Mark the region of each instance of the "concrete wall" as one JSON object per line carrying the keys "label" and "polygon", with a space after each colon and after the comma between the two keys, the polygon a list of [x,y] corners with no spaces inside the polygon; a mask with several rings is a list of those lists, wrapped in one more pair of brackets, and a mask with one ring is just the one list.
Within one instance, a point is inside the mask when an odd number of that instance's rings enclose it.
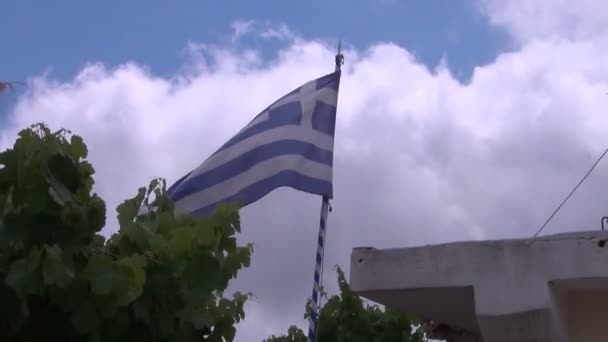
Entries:
{"label": "concrete wall", "polygon": [[481,335],[485,342],[545,341],[549,342],[572,341],[579,342],[608,341],[608,232],[596,231],[554,235],[535,239],[524,239],[462,242],[422,247],[382,250],[370,248],[353,250],[351,261],[351,286],[354,291],[371,300],[418,316],[424,319],[430,319]]}

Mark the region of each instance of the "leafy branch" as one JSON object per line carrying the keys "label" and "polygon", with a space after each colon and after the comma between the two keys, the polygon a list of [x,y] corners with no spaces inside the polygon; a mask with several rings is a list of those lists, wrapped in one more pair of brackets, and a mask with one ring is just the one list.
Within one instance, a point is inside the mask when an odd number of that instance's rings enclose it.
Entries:
{"label": "leafy branch", "polygon": [[[426,326],[419,323],[412,317],[390,309],[382,310],[376,305],[366,303],[352,291],[341,268],[337,267],[337,277],[340,293],[329,297],[321,309],[319,317],[318,342],[338,341],[371,342],[381,341],[392,342],[411,342],[426,341]],[[307,338],[303,331],[295,326],[290,326],[286,335],[278,336],[271,336],[265,342],[306,342]],[[310,299],[306,306],[305,318],[310,317],[311,304]]]}
{"label": "leafy branch", "polygon": [[[214,214],[204,217],[175,215],[164,179],[155,179],[147,186],[139,189],[136,196],[123,202],[117,209],[120,230],[107,240],[99,233],[106,223],[106,209],[104,201],[92,192],[94,169],[86,160],[88,150],[82,138],[65,129],[52,132],[45,124],[36,124],[20,132],[14,146],[0,153],[0,283],[0,340],[27,341],[42,339],[73,341],[189,341],[233,341],[235,334],[235,325],[244,318],[244,304],[251,294],[236,293],[229,297],[224,295],[230,281],[235,278],[239,270],[250,265],[253,245],[238,246],[235,235],[241,232],[237,206],[223,206]],[[139,210],[143,207],[148,209],[143,215]]]}

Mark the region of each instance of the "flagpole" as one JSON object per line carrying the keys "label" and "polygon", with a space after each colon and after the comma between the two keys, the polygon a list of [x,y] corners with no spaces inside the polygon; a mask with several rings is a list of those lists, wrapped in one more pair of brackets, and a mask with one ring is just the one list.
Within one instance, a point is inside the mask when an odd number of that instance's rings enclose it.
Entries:
{"label": "flagpole", "polygon": [[[325,237],[328,215],[330,208],[329,198],[325,195],[322,199],[318,239],[314,277],[311,308],[309,320],[308,342],[316,342],[318,337],[320,311],[322,279],[323,271]],[[341,43],[338,44],[338,52],[335,57],[335,71],[337,72],[341,70],[341,66],[344,62],[344,57],[341,51]]]}

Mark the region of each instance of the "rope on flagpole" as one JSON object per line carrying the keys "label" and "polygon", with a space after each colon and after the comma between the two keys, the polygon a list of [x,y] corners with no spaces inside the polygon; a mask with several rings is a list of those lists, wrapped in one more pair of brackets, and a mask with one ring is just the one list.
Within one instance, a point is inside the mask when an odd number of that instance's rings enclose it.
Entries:
{"label": "rope on flagpole", "polygon": [[[322,197],[321,214],[319,229],[314,278],[309,320],[308,342],[316,342],[319,329],[319,324],[321,296],[323,268],[325,237],[328,215],[331,208],[328,197]],[[341,42],[339,42],[337,55],[335,57],[335,70],[336,72],[341,70],[341,65],[344,64],[344,57],[341,51]]]}
{"label": "rope on flagpole", "polygon": [[326,227],[329,210],[329,199],[325,196],[322,201],[318,240],[314,277],[314,281],[312,295],[312,300],[310,310],[308,340],[310,342],[317,342],[317,333],[319,325],[319,311],[320,307],[323,266],[324,248]]}

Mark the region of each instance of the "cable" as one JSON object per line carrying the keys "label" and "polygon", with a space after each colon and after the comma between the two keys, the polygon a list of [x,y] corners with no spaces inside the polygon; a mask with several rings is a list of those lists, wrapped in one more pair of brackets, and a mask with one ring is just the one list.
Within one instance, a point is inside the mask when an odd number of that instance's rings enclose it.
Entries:
{"label": "cable", "polygon": [[550,221],[567,201],[578,188],[586,179],[602,159],[608,152],[608,147],[593,165],[585,175],[568,195],[551,215],[534,235],[534,237],[537,237],[539,233],[543,230]]}

